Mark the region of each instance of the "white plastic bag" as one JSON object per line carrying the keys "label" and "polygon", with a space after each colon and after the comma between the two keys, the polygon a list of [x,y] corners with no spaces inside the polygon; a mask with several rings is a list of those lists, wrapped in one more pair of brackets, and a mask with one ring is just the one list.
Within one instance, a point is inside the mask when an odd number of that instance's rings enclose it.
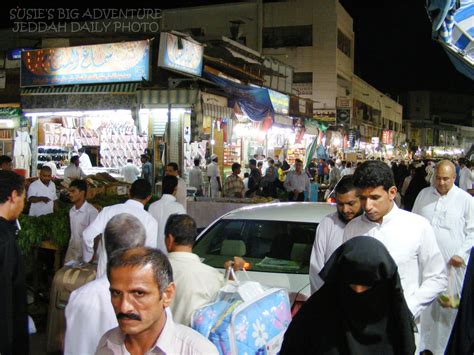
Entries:
{"label": "white plastic bag", "polygon": [[448,273],[448,285],[446,291],[442,293],[438,296],[438,301],[442,307],[447,308],[451,308],[455,309],[459,308],[461,294],[465,271],[465,267],[461,267],[457,268],[449,265]]}
{"label": "white plastic bag", "polygon": [[[245,302],[249,301],[255,298],[264,293],[265,290],[259,282],[251,281],[239,281],[232,267],[227,270],[227,275],[228,283],[223,287],[221,289],[219,293],[218,299],[222,300],[233,299],[237,297],[241,299]],[[231,275],[234,281],[229,281]],[[245,270],[242,271],[246,274],[248,279],[249,278]]]}

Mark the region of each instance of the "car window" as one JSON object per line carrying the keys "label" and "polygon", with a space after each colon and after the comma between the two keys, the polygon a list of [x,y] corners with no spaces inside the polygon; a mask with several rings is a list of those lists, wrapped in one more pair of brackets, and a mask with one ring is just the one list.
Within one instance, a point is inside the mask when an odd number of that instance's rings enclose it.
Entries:
{"label": "car window", "polygon": [[251,270],[269,272],[300,273],[308,274],[310,255],[316,231],[317,223],[304,223],[280,221],[228,220],[223,219],[218,222],[202,236],[195,245],[193,251],[200,256],[204,263],[214,267],[222,268],[226,260],[230,260],[235,256],[240,256],[251,263]]}

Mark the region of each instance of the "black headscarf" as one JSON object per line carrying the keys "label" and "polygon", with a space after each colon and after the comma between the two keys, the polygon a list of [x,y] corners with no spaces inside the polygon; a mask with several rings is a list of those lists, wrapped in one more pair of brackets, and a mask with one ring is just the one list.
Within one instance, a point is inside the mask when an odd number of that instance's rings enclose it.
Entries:
{"label": "black headscarf", "polygon": [[[326,282],[321,289],[311,296],[293,319],[286,333],[282,347],[281,354],[411,354],[415,352],[413,319],[404,298],[396,265],[383,244],[371,237],[356,237],[345,243],[334,252],[319,275]],[[357,293],[350,288],[349,284],[370,286],[368,290],[362,293]]]}
{"label": "black headscarf", "polygon": [[469,264],[468,264],[464,280],[459,309],[456,318],[445,353],[447,355],[472,355],[474,352],[474,247],[471,251]]}

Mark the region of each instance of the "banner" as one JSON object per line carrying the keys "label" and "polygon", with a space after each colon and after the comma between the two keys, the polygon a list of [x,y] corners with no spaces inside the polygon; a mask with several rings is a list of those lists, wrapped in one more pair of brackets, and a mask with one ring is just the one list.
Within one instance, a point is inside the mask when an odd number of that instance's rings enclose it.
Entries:
{"label": "banner", "polygon": [[150,49],[148,40],[128,42],[83,46],[35,50],[21,52],[21,87],[36,86],[64,85],[143,81],[149,79],[149,59]]}
{"label": "banner", "polygon": [[250,86],[241,84],[204,72],[203,77],[217,84],[227,93],[232,97],[229,100],[231,108],[233,103],[237,103],[244,114],[254,121],[264,121],[269,116],[273,122],[275,113],[269,94],[268,89]]}

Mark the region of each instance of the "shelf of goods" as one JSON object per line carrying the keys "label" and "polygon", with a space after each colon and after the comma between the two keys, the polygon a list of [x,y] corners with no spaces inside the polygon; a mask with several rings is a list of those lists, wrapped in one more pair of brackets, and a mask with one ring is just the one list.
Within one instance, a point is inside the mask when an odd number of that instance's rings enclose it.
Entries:
{"label": "shelf of goods", "polygon": [[304,160],[305,155],[306,153],[306,149],[304,148],[291,148],[293,149],[288,149],[286,160],[290,165],[294,165],[296,159]]}
{"label": "shelf of goods", "polygon": [[63,147],[47,146],[39,146],[37,150],[38,152],[38,161],[39,163],[47,161],[47,156],[51,157],[51,161],[56,162],[60,162],[66,160],[67,160],[69,151]]}
{"label": "shelf of goods", "polygon": [[224,160],[223,162],[224,166],[230,166],[235,162],[241,163],[241,156],[240,151],[241,153],[241,147],[239,146],[228,146],[224,148]]}

